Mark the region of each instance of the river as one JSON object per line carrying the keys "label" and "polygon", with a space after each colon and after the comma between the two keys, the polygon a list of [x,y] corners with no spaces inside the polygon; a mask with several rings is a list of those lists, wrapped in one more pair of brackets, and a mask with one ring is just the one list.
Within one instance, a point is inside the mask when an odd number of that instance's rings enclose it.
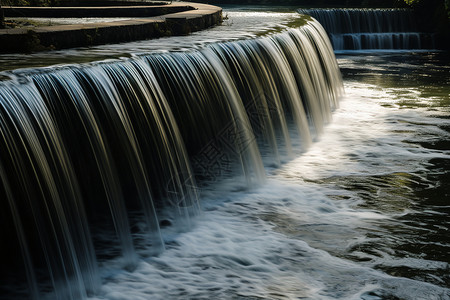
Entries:
{"label": "river", "polygon": [[153,299],[369,299],[450,299],[449,256],[450,244],[449,231],[450,133],[449,108],[450,78],[448,54],[439,52],[341,54],[337,58],[343,74],[346,95],[323,134],[305,153],[271,171],[265,186],[242,192],[239,183],[230,183],[226,192],[217,189],[202,191],[203,214],[193,230],[183,233],[173,233],[168,248],[161,256],[142,263],[136,272],[113,274],[104,287],[108,299],[145,299],[148,294]]}
{"label": "river", "polygon": [[[103,283],[99,294],[88,299],[363,299],[367,300],[386,299],[450,299],[450,90],[450,58],[448,53],[434,50],[366,51],[340,51],[336,56],[344,81],[345,94],[321,135],[315,139],[309,148],[283,160],[281,165],[266,167],[267,179],[261,186],[245,187],[240,180],[231,179],[199,189],[202,211],[191,228],[184,230],[171,225],[162,228],[166,249],[161,255],[141,259],[133,271],[121,269],[121,259],[103,260],[99,268]],[[298,16],[293,8],[226,7],[224,11],[226,18],[223,25],[187,36],[30,55],[0,55],[0,69],[31,68],[64,63],[84,63],[98,60],[133,56],[150,52],[184,51],[201,48],[210,43],[251,38],[278,32],[296,24]]]}

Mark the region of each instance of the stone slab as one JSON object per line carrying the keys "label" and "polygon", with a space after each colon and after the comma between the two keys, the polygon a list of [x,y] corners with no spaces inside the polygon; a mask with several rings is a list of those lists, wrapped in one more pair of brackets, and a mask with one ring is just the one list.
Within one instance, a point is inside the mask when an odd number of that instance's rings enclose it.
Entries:
{"label": "stone slab", "polygon": [[189,7],[191,9],[180,12],[172,13],[156,16],[109,22],[80,24],[60,25],[40,27],[36,27],[32,29],[19,28],[15,29],[0,29],[0,52],[6,53],[19,52],[30,52],[79,47],[103,44],[117,43],[138,40],[156,38],[163,36],[174,35],[184,35],[219,24],[222,20],[222,10],[220,7],[204,4],[184,2],[179,2],[164,6]]}

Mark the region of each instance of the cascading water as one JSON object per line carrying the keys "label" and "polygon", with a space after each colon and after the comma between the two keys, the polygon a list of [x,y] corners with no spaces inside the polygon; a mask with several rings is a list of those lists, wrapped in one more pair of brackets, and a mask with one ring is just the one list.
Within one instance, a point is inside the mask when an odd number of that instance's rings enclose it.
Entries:
{"label": "cascading water", "polygon": [[435,49],[433,38],[432,34],[428,33],[419,32],[414,20],[413,14],[411,10],[403,9],[299,9],[298,12],[302,14],[310,15],[319,21],[328,33],[331,41],[335,50],[399,49]]}
{"label": "cascading water", "polygon": [[[231,176],[244,176],[248,185],[262,182],[265,177],[264,163],[277,164],[294,151],[292,145],[300,145],[304,150],[323,129],[343,92],[341,78],[334,55],[325,33],[317,22],[308,19],[304,26],[271,36],[252,40],[214,44],[198,51],[139,56],[134,59],[11,72],[12,80],[0,83],[0,158],[1,234],[2,257],[12,258],[3,263],[0,275],[2,299],[20,298],[81,299],[97,294],[102,281],[101,268],[108,260],[119,257],[123,268],[132,272],[141,258],[163,251],[165,242],[159,227],[171,224],[187,227],[192,217],[200,213],[197,185]],[[291,122],[296,131],[289,130]]]}

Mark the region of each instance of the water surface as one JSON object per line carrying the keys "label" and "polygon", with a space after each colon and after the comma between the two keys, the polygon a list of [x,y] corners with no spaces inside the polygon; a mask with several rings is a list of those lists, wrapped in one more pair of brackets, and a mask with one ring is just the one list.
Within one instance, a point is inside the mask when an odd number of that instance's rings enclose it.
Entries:
{"label": "water surface", "polygon": [[[123,270],[120,259],[106,260],[101,266],[103,284],[100,294],[90,299],[415,299],[450,299],[449,183],[450,179],[450,62],[448,53],[424,51],[420,52],[388,52],[340,53],[337,58],[343,74],[346,95],[324,132],[305,153],[298,153],[278,168],[269,168],[266,184],[246,189],[239,180],[233,179],[200,189],[203,212],[189,231],[169,226],[162,228],[167,250],[158,256],[142,259],[135,270]],[[132,56],[140,53],[195,49],[209,43],[227,40],[250,38],[280,30],[298,21],[297,13],[291,12],[228,9],[224,12],[229,16],[222,26],[185,37],[162,38],[157,40],[29,55],[0,55],[1,70]]]}
{"label": "water surface", "polygon": [[227,182],[201,190],[204,213],[193,230],[181,234],[166,228],[168,249],[161,256],[144,261],[133,274],[106,272],[111,276],[104,286],[105,297],[113,299],[151,298],[242,299],[450,299],[449,257],[450,247],[449,229],[450,129],[450,67],[448,53],[432,51],[365,52],[341,53],[337,57],[343,74],[346,96],[322,135],[307,152],[300,154],[277,169],[270,169],[265,186],[243,191],[239,182]]}
{"label": "water surface", "polygon": [[450,131],[449,112],[449,61],[446,52],[339,55],[338,60],[343,72],[346,94],[324,134],[304,153],[270,173],[264,186],[243,192],[238,182],[229,182],[201,191],[204,213],[193,230],[181,234],[166,228],[168,249],[161,256],[143,261],[134,273],[104,271],[110,276],[103,288],[107,299],[162,299],[166,298],[229,299],[450,299],[449,256],[450,247],[449,228]]}

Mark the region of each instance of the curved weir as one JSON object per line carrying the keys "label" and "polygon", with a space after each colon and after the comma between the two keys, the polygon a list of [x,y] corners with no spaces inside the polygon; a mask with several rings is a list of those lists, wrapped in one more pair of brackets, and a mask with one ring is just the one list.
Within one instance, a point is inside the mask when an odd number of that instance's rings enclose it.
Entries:
{"label": "curved weir", "polygon": [[342,80],[331,46],[323,29],[316,21],[308,20],[306,25],[271,36],[250,40],[213,44],[199,51],[146,55],[126,60],[10,72],[12,80],[0,83],[0,171],[1,227],[9,229],[0,237],[3,257],[13,258],[2,264],[0,298],[29,298],[82,299],[98,294],[102,281],[101,268],[109,259],[121,257],[123,268],[131,272],[141,258],[164,251],[164,240],[159,227],[171,224],[186,228],[200,212],[198,186],[210,184],[228,178],[242,179],[249,188],[265,181],[265,166],[278,165],[297,151],[305,150],[322,131],[343,92]]}
{"label": "curved weir", "polygon": [[299,9],[298,13],[309,15],[318,20],[328,33],[331,41],[335,50],[396,49],[394,50],[407,49],[434,49],[435,47],[432,34],[428,33],[420,32],[415,23],[413,11],[405,9]]}

